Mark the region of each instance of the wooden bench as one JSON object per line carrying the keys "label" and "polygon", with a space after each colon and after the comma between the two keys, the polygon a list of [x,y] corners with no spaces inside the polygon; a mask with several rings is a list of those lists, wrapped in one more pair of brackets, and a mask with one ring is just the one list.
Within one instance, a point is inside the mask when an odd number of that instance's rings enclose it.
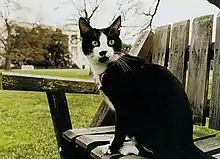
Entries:
{"label": "wooden bench", "polygon": [[[94,122],[95,123],[103,123],[100,125],[95,127],[75,129],[72,126],[71,122],[66,98],[65,93],[86,93],[97,94],[97,88],[95,84],[91,81],[87,80],[81,80],[65,78],[46,76],[32,75],[16,73],[6,72],[2,72],[2,85],[3,89],[8,90],[31,91],[41,91],[46,92],[54,128],[58,146],[58,148],[61,158],[65,159],[78,158],[98,158],[96,159],[103,158],[132,158],[141,159],[141,156],[122,156],[118,154],[112,155],[114,156],[103,155],[103,151],[107,148],[109,141],[113,138],[114,128],[114,112],[109,110],[104,106],[102,104],[99,110],[102,112],[99,117],[95,116],[91,125],[95,126]],[[209,154],[214,155],[220,153],[220,141],[215,139],[216,134],[210,134],[210,135],[197,138],[194,139],[197,145]],[[103,111],[104,107],[107,111]],[[110,125],[108,126],[101,126],[103,125]]]}
{"label": "wooden bench", "polygon": [[[34,75],[30,75],[17,73],[3,72],[2,75],[2,85],[3,89],[8,90],[31,91],[41,91],[46,92],[54,128],[58,146],[58,148],[61,158],[65,159],[80,158],[78,159],[91,158],[97,158],[95,159],[104,158],[120,158],[125,159],[132,158],[141,159],[141,156],[123,156],[116,154],[112,156],[104,155],[103,152],[107,147],[109,142],[113,137],[114,129],[114,112],[109,110],[104,106],[102,104],[98,112],[102,112],[99,117],[95,116],[91,125],[95,126],[94,122],[95,123],[103,123],[96,127],[85,128],[75,129],[72,127],[66,98],[65,93],[88,93],[97,94],[97,88],[95,84],[91,81],[87,80],[81,80],[65,78],[45,76]],[[205,151],[211,155],[217,155],[220,151],[220,141],[215,139],[216,134],[212,134],[194,139],[197,145]],[[110,125],[108,126],[101,126],[103,125]],[[104,111],[103,109],[107,109]]]}
{"label": "wooden bench", "polygon": [[[168,25],[159,27],[154,32],[146,32],[140,35],[130,52],[132,55],[146,57],[146,61],[162,65],[171,71],[182,83],[186,89],[193,112],[193,117],[195,124],[203,126],[208,123],[208,127],[213,129],[220,130],[220,100],[220,75],[219,71],[220,65],[220,54],[218,53],[220,45],[220,17],[217,17],[217,22],[215,44],[211,42],[212,36],[213,14],[208,16],[198,17],[193,20],[190,47],[189,46],[189,20],[176,23],[172,25]],[[62,159],[107,158],[122,158],[126,159],[131,158],[143,158],[140,156],[123,156],[116,154],[112,156],[104,155],[103,152],[109,142],[113,138],[115,119],[115,114],[104,100],[98,110],[89,128],[76,129],[72,126],[65,93],[75,93],[98,94],[97,87],[93,82],[94,81],[45,76],[29,75],[6,72],[2,72],[2,89],[7,90],[34,91],[42,91],[46,93],[57,141],[59,153]],[[220,141],[216,139],[216,134],[211,134],[197,138],[196,131],[194,141],[203,151],[220,159]],[[208,96],[209,76],[210,72],[213,73],[213,79],[211,95],[211,100]],[[214,70],[209,69],[212,63]]]}

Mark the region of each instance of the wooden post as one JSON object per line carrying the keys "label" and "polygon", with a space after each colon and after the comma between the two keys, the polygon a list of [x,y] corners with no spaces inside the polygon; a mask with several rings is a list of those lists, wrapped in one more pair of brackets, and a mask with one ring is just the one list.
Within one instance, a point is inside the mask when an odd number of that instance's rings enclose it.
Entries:
{"label": "wooden post", "polygon": [[207,100],[208,89],[209,69],[210,62],[208,58],[209,58],[210,51],[211,45],[212,35],[213,15],[209,15],[205,16],[199,17],[193,20],[192,28],[191,47],[190,45],[189,64],[188,75],[187,88],[187,92],[191,106],[192,106],[193,113],[193,117],[195,124],[200,125],[205,125],[205,120],[204,111],[206,106]]}
{"label": "wooden post", "polygon": [[63,133],[67,130],[72,129],[72,127],[69,112],[66,98],[65,93],[63,90],[57,90],[59,91],[51,92],[46,92],[52,120],[57,141],[58,146],[58,150],[60,154],[61,159],[69,159],[73,158],[75,154],[74,149],[75,149],[74,145],[69,142],[62,137]]}
{"label": "wooden post", "polygon": [[190,22],[191,21],[188,20],[184,21],[173,24],[171,34],[171,46],[169,54],[169,65],[168,67],[170,71],[174,74],[183,85],[184,87],[185,85],[186,71],[187,65],[187,61],[186,57],[188,53],[189,34],[189,28]]}
{"label": "wooden post", "polygon": [[210,107],[209,124],[209,128],[220,130],[220,12],[217,17],[216,26],[216,34],[214,48],[214,64],[213,69],[214,67],[213,73],[212,88],[211,103]]}
{"label": "wooden post", "polygon": [[112,109],[109,103],[108,103],[104,100],[103,100],[100,106],[93,119],[91,125],[90,123],[90,127],[108,126],[110,126],[115,125],[116,121],[116,115],[114,109]]}
{"label": "wooden post", "polygon": [[171,25],[167,25],[163,26],[156,28],[154,38],[153,52],[152,57],[152,63],[167,67],[168,65],[169,51],[170,33]]}
{"label": "wooden post", "polygon": [[154,34],[152,31],[148,31],[144,32],[140,33],[140,34],[137,38],[134,45],[133,46],[130,51],[129,54],[136,56],[142,57],[147,61],[145,62],[151,63],[152,59],[153,46],[153,42]]}

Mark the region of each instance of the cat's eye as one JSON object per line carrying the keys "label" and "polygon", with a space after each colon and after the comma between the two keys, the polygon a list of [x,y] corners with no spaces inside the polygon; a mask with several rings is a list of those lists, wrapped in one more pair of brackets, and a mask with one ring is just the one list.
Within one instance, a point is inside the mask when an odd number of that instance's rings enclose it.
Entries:
{"label": "cat's eye", "polygon": [[96,41],[92,41],[92,45],[95,47],[98,46],[98,42]]}
{"label": "cat's eye", "polygon": [[113,40],[109,40],[108,44],[109,42],[109,45],[114,45],[115,41]]}

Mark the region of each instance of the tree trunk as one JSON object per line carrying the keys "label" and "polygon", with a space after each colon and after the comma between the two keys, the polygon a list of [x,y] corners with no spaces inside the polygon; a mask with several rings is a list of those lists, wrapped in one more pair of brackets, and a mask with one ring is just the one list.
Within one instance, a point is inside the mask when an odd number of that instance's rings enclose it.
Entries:
{"label": "tree trunk", "polygon": [[11,53],[8,52],[5,58],[5,70],[11,70]]}

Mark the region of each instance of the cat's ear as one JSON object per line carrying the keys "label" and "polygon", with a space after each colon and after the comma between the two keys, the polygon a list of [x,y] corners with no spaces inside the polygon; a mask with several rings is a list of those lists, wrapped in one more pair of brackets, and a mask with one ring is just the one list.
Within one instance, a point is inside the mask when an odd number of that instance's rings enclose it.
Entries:
{"label": "cat's ear", "polygon": [[110,28],[110,32],[111,34],[115,34],[119,35],[120,34],[121,20],[121,16],[118,16],[115,21],[111,24]]}
{"label": "cat's ear", "polygon": [[82,17],[80,17],[79,20],[79,27],[81,35],[84,34],[88,33],[91,29],[91,27],[87,21],[85,21],[87,20]]}

